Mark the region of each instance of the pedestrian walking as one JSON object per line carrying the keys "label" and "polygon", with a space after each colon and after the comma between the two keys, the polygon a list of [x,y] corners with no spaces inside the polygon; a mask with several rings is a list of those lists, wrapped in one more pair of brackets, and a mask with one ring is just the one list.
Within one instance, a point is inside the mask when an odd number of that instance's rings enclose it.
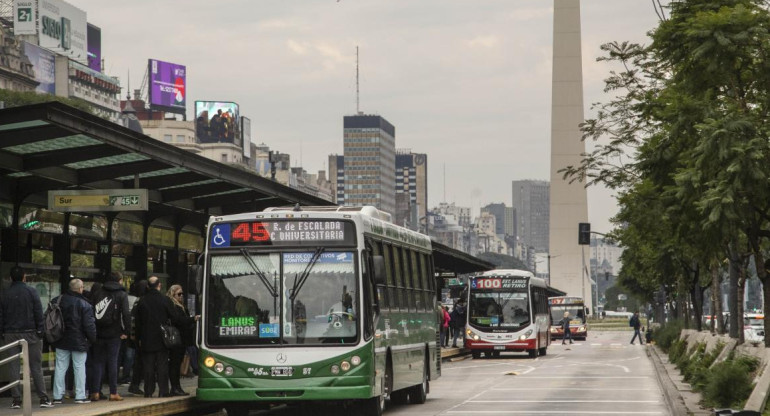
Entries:
{"label": "pedestrian walking", "polygon": [[449,347],[449,329],[451,318],[446,306],[442,306],[441,309],[443,319],[441,331],[441,343],[442,347]]}
{"label": "pedestrian walking", "polygon": [[465,326],[466,316],[466,309],[464,304],[462,301],[458,301],[455,305],[451,314],[450,315],[452,326],[454,329],[452,348],[457,348],[457,339],[461,336]]}
{"label": "pedestrian walking", "polygon": [[629,326],[634,327],[634,334],[630,343],[630,344],[634,345],[634,340],[638,337],[640,344],[644,345],[644,341],[641,334],[640,330],[641,324],[639,316],[639,312],[635,312],[633,316],[629,319]]}
{"label": "pedestrian walking", "polygon": [[200,317],[199,315],[191,317],[183,302],[184,298],[184,294],[181,285],[172,285],[167,292],[167,296],[172,302],[174,306],[173,310],[175,321],[178,322],[177,327],[180,331],[183,345],[169,350],[169,379],[171,387],[170,395],[175,396],[186,396],[190,394],[182,389],[180,380],[181,376],[181,366],[186,350],[187,346],[193,345],[194,330],[194,326]]}
{"label": "pedestrian walking", "polygon": [[71,279],[66,292],[52,301],[53,302],[60,298],[60,307],[64,323],[64,336],[53,344],[55,349],[56,363],[54,377],[54,387],[53,391],[54,403],[62,403],[65,391],[65,376],[71,361],[74,369],[75,403],[80,404],[91,403],[86,394],[86,362],[89,346],[95,342],[97,335],[93,307],[83,295],[84,286],[81,279]]}
{"label": "pedestrian walking", "polygon": [[120,401],[124,399],[117,393],[118,369],[118,357],[122,340],[127,339],[130,331],[131,320],[127,294],[122,284],[123,280],[122,274],[118,272],[112,272],[106,282],[96,291],[92,295],[97,333],[97,340],[93,348],[94,353],[93,364],[94,375],[91,379],[90,394],[90,401],[97,401],[101,399],[101,387],[104,371],[106,365],[108,381],[110,392],[109,401]]}
{"label": "pedestrian walking", "polygon": [[[46,408],[54,407],[46,393],[42,369],[42,362],[43,312],[40,298],[36,290],[26,284],[26,275],[21,267],[15,266],[10,271],[11,285],[0,295],[0,330],[3,335],[4,345],[23,339],[27,341],[28,346],[30,374],[35,389],[40,401],[40,407]],[[20,360],[15,359],[8,363],[10,374],[10,382],[18,381],[20,374]],[[21,409],[21,393],[18,385],[11,388],[11,394],[13,398],[11,409]],[[21,353],[21,347],[9,351],[13,354]]]}
{"label": "pedestrian walking", "polygon": [[565,311],[561,320],[561,324],[563,331],[562,345],[566,345],[566,340],[569,339],[569,344],[573,344],[570,327],[570,322],[571,320],[569,311]]}
{"label": "pedestrian walking", "polygon": [[145,386],[144,397],[153,397],[156,381],[158,385],[159,397],[170,397],[169,388],[169,350],[164,346],[161,324],[180,324],[176,320],[171,300],[160,292],[162,284],[157,276],[151,276],[148,280],[148,291],[141,299],[137,305],[136,323],[139,346],[143,364],[143,370]]}

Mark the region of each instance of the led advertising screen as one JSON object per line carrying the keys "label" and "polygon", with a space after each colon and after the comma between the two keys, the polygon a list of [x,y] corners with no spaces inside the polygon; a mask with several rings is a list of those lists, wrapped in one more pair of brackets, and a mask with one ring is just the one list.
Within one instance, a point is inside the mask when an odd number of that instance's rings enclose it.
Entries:
{"label": "led advertising screen", "polygon": [[39,46],[66,56],[80,63],[87,64],[87,17],[85,12],[61,0],[39,0],[39,21],[38,28]]}
{"label": "led advertising screen", "polygon": [[151,59],[149,59],[148,63],[149,67],[149,99],[151,108],[155,108],[170,112],[174,112],[184,114],[186,109],[186,67],[182,65]]}
{"label": "led advertising screen", "polygon": [[243,142],[243,154],[244,158],[250,158],[251,156],[250,148],[251,140],[251,120],[246,117],[241,117],[241,127]]}
{"label": "led advertising screen", "polygon": [[239,105],[233,102],[196,101],[195,106],[196,128],[196,136],[201,143],[214,143],[218,142],[227,143],[231,143],[240,146],[242,142],[240,127]]}
{"label": "led advertising screen", "polygon": [[26,42],[22,42],[22,50],[32,64],[35,75],[34,79],[39,83],[35,90],[40,93],[55,94],[55,55],[51,52],[32,44]]}
{"label": "led advertising screen", "polygon": [[87,24],[87,45],[88,67],[98,72],[102,72],[101,63],[101,29],[98,27],[91,24]]}

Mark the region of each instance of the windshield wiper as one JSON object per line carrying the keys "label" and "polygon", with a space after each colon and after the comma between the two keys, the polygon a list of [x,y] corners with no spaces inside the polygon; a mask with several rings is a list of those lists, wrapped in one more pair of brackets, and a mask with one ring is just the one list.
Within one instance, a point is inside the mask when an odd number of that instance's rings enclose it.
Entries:
{"label": "windshield wiper", "polygon": [[293,301],[295,300],[299,292],[306,281],[312,268],[318,260],[325,249],[324,247],[318,247],[313,254],[302,274],[300,275],[295,274],[294,283],[293,281],[292,290],[290,296],[290,300]]}
{"label": "windshield wiper", "polygon": [[277,299],[278,295],[277,290],[272,286],[267,278],[264,274],[259,268],[254,260],[250,256],[245,248],[241,248],[240,252],[254,272],[259,278],[267,289],[271,296]]}

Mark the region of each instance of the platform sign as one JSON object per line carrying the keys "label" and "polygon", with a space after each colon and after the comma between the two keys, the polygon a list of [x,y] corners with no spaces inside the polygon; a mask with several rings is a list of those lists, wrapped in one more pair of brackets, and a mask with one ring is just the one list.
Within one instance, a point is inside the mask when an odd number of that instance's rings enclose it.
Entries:
{"label": "platform sign", "polygon": [[97,212],[120,211],[148,211],[148,193],[147,189],[108,189],[106,190],[54,190],[48,191],[48,210],[58,212]]}

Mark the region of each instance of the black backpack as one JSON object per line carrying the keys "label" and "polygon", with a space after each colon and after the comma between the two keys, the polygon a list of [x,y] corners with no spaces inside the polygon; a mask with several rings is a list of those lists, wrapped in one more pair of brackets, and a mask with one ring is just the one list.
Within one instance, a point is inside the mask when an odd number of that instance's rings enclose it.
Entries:
{"label": "black backpack", "polygon": [[60,340],[64,335],[65,326],[63,317],[60,306],[62,296],[60,296],[49,302],[47,309],[44,315],[44,335],[46,340],[50,345]]}
{"label": "black backpack", "polygon": [[97,327],[103,328],[113,326],[119,322],[119,310],[116,297],[111,293],[105,290],[99,290],[94,297],[94,312]]}

